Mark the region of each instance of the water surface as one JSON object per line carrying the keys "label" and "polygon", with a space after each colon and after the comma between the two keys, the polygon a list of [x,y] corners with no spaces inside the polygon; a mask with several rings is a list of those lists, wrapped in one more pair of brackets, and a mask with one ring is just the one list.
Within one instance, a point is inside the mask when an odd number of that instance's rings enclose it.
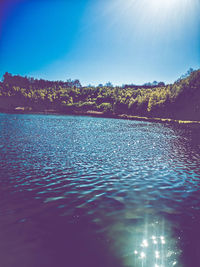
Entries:
{"label": "water surface", "polygon": [[185,267],[200,267],[200,129],[186,126],[172,126],[165,124],[135,121],[74,116],[34,115],[16,115],[0,114],[0,261],[0,266],[5,267],[91,267],[168,267],[172,266]]}

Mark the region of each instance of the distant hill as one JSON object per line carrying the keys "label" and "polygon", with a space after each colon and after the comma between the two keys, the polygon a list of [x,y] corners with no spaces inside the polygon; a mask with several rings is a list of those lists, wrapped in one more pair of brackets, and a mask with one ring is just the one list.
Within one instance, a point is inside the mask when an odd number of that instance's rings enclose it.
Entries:
{"label": "distant hill", "polygon": [[159,83],[155,82],[150,85],[146,84],[142,86],[128,85],[119,87],[107,84],[107,86],[100,85],[96,87],[92,86],[82,87],[79,80],[55,81],[39,80],[22,76],[5,73],[0,84],[0,111],[7,112],[25,112],[54,111],[60,113],[69,114],[84,113],[90,111],[101,112],[108,115],[115,115],[122,114],[142,116],[178,119],[183,120],[200,120],[200,70],[192,70],[173,84],[167,85],[161,82]]}

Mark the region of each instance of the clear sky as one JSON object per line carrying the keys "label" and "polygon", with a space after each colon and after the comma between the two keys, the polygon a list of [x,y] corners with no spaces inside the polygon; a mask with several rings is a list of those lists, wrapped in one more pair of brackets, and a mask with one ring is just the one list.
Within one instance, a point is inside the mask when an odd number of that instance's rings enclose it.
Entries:
{"label": "clear sky", "polygon": [[183,74],[191,67],[195,69],[200,68],[200,0],[0,0],[0,77],[7,71],[13,74],[18,74],[53,80],[79,79],[83,85],[105,83],[109,81],[116,85],[127,83],[143,84],[144,82],[161,81],[171,83]]}

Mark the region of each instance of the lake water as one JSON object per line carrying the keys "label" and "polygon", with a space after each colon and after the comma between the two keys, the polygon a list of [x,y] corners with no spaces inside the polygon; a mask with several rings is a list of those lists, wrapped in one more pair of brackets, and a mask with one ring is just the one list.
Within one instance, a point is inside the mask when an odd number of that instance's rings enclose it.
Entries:
{"label": "lake water", "polygon": [[0,252],[0,266],[5,267],[142,267],[200,267],[200,129],[188,127],[146,122],[75,116],[38,115],[16,115],[0,114]]}

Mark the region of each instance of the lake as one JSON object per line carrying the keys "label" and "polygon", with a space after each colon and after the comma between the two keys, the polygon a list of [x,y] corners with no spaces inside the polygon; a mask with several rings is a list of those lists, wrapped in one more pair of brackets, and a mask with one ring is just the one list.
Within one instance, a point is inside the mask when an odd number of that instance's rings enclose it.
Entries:
{"label": "lake", "polygon": [[137,121],[77,116],[0,114],[0,255],[0,266],[5,267],[146,267],[196,267],[200,266],[200,129],[184,125],[174,125]]}

